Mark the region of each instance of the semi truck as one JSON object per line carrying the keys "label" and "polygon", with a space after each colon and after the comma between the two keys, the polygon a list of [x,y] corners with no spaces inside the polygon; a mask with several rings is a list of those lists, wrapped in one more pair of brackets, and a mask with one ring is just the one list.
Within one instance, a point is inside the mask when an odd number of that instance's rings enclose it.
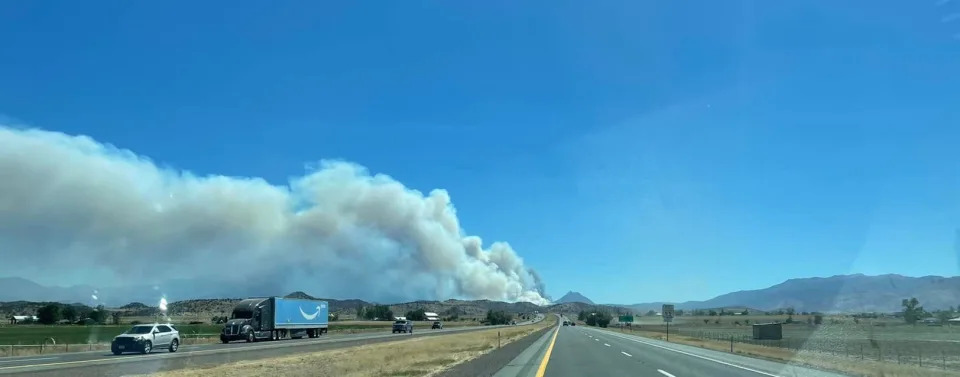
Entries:
{"label": "semi truck", "polygon": [[250,343],[262,340],[278,340],[288,338],[298,339],[303,337],[316,338],[327,332],[329,307],[327,301],[274,297],[267,298],[252,298],[243,300],[236,305],[232,312],[231,316],[222,329],[220,337],[222,343],[228,343],[234,340],[245,340]]}

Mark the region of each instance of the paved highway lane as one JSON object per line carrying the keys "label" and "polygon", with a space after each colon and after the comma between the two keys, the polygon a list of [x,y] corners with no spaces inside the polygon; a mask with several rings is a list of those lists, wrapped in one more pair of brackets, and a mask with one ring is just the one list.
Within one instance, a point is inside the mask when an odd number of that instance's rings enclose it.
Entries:
{"label": "paved highway lane", "polygon": [[546,366],[544,377],[567,377],[597,375],[610,376],[691,377],[788,377],[800,376],[815,377],[842,377],[842,375],[785,364],[670,343],[583,326],[561,326]]}
{"label": "paved highway lane", "polygon": [[58,376],[69,375],[73,377],[92,376],[118,376],[194,367],[209,366],[244,360],[262,359],[306,352],[312,352],[410,338],[483,330],[503,326],[482,326],[480,327],[462,327],[439,330],[423,329],[415,329],[414,334],[371,333],[326,335],[317,339],[291,339],[279,341],[268,341],[252,343],[238,342],[227,344],[210,344],[183,346],[175,353],[170,353],[165,350],[157,351],[147,355],[127,354],[116,356],[107,351],[82,352],[32,356],[0,358],[0,375],[7,374],[38,376]]}

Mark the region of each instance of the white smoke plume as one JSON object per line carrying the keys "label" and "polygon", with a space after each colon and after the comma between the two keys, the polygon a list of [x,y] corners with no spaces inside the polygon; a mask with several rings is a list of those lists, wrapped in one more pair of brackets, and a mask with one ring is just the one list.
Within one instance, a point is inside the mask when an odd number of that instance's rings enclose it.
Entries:
{"label": "white smoke plume", "polygon": [[186,172],[159,167],[148,159],[85,137],[33,129],[18,129],[0,126],[0,260],[0,273],[15,273],[14,266],[29,266],[48,273],[88,269],[113,274],[114,279],[152,284],[163,279],[203,279],[237,285],[270,284],[272,289],[298,289],[323,297],[356,297],[369,299],[476,298],[546,304],[542,282],[507,243],[494,243],[484,250],[480,237],[464,235],[447,191],[435,189],[426,196],[384,175],[370,175],[363,167],[343,161],[325,161],[285,186],[273,185],[261,179],[218,176],[199,177]]}

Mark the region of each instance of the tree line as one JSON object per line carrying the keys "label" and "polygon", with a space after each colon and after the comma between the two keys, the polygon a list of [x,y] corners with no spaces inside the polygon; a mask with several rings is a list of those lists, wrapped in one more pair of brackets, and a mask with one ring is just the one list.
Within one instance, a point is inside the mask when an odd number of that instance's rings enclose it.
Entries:
{"label": "tree line", "polygon": [[58,323],[62,320],[66,320],[71,323],[98,324],[105,324],[109,317],[113,324],[120,324],[120,312],[115,312],[111,313],[106,310],[103,305],[99,305],[95,308],[91,308],[86,306],[79,306],[55,303],[51,303],[41,307],[37,311],[37,322],[43,324],[54,324]]}
{"label": "tree line", "polygon": [[599,310],[588,312],[584,310],[578,313],[578,320],[585,322],[589,326],[594,326],[606,328],[609,324],[612,321],[613,317],[611,313],[605,310]]}
{"label": "tree line", "polygon": [[394,319],[394,314],[387,305],[382,305],[364,306],[362,305],[357,307],[357,318],[362,318],[368,320],[378,320],[389,321]]}

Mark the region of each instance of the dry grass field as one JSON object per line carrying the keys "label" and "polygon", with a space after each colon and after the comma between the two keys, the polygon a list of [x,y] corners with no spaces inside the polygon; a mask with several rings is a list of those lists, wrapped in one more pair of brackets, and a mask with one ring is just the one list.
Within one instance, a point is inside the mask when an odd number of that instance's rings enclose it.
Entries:
{"label": "dry grass field", "polygon": [[456,365],[480,356],[497,348],[498,340],[502,346],[539,330],[556,324],[556,318],[552,316],[537,324],[446,335],[419,338],[296,355],[270,359],[238,362],[210,368],[189,369],[152,374],[151,376],[168,377],[207,376],[215,377],[252,376],[332,376],[355,377],[390,376],[431,376]]}

